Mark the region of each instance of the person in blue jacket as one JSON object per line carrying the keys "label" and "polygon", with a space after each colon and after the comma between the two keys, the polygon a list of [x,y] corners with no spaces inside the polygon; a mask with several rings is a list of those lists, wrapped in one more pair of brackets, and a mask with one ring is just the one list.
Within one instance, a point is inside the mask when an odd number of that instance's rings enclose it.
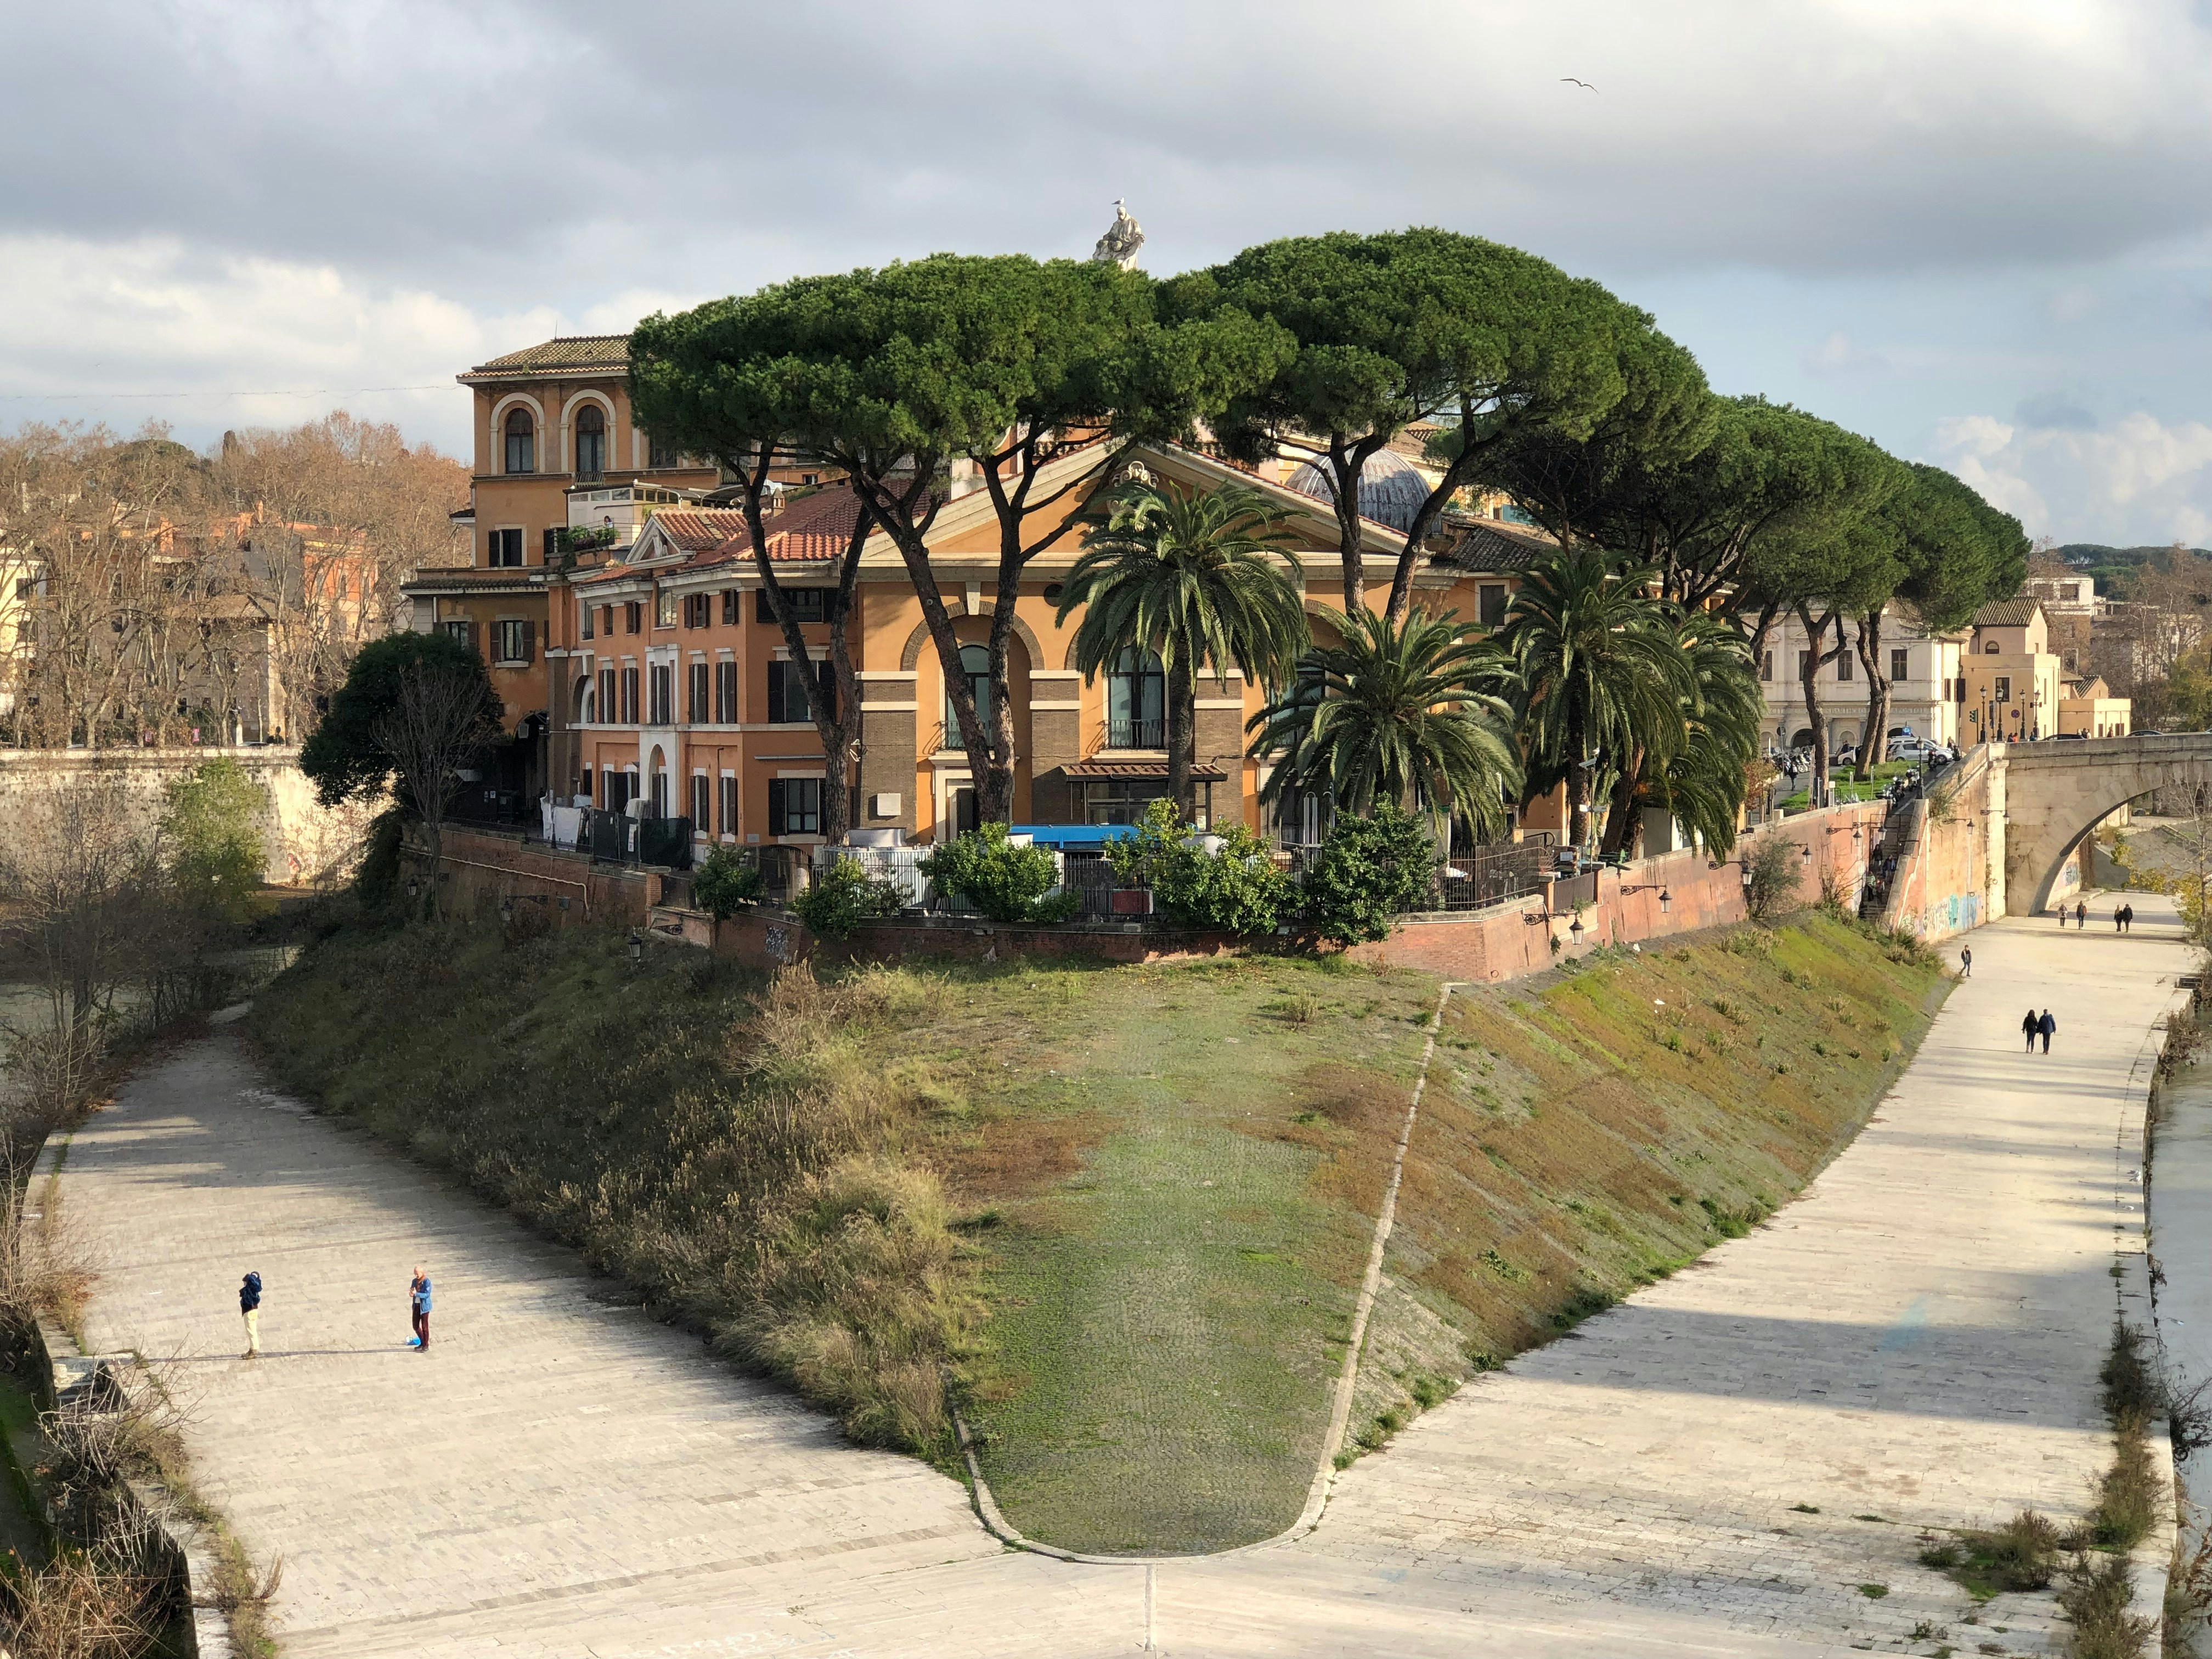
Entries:
{"label": "person in blue jacket", "polygon": [[2050,1050],[2051,1041],[2057,1026],[2051,1011],[2047,1008],[2043,1011],[2037,1025],[2042,1040],[2042,1052],[2047,1054]]}
{"label": "person in blue jacket", "polygon": [[432,1284],[426,1268],[419,1264],[414,1269],[410,1294],[412,1324],[415,1335],[412,1344],[419,1352],[426,1352],[430,1344],[429,1321],[432,1307]]}
{"label": "person in blue jacket", "polygon": [[263,1287],[258,1272],[249,1271],[244,1275],[239,1294],[240,1309],[248,1343],[248,1349],[240,1357],[248,1359],[258,1357],[258,1322]]}

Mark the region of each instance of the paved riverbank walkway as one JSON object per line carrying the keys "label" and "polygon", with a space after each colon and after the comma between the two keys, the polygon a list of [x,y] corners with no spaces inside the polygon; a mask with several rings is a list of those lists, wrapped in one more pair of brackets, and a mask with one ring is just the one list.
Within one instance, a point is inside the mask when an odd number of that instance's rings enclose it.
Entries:
{"label": "paved riverbank walkway", "polygon": [[[1990,1522],[2027,1504],[2072,1514],[2106,1454],[2094,1382],[2112,1316],[2117,1138],[2188,959],[2161,901],[2141,895],[2131,938],[2013,921],[1973,934],[1975,976],[1957,988],[1914,1064],[1853,1147],[1767,1225],[1503,1372],[1479,1379],[1346,1474],[1318,1531],[1295,1543],[1155,1568],[1075,1565],[1005,1551],[975,1523],[961,1486],[908,1460],[854,1449],[778,1391],[738,1376],[465,1193],[270,1091],[225,1031],[182,1048],[134,1080],[70,1147],[64,1202],[100,1257],[88,1334],[97,1346],[159,1357],[191,1408],[195,1462],[252,1548],[288,1561],[276,1615],[288,1655],[627,1659],[653,1656],[1328,1656],[1844,1655],[1856,1650],[2049,1652],[2047,1598],[2000,1597],[1969,1627],[1964,1593],[1914,1564],[1920,1528]],[[405,1350],[407,1273],[422,1260],[437,1281],[432,1352]],[[248,1267],[267,1283],[261,1361],[242,1363],[234,1285]],[[2060,1022],[2051,1054],[2022,1055],[2018,1023],[2031,1001]]]}

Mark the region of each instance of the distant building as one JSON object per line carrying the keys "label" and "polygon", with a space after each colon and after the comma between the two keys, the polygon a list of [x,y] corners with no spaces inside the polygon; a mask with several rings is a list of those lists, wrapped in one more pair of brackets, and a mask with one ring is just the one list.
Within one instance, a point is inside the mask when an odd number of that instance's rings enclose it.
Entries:
{"label": "distant building", "polygon": [[[1883,611],[1881,665],[1891,684],[1887,726],[1891,738],[1911,735],[1934,743],[1954,744],[1958,739],[1960,665],[1969,643],[1966,631],[1935,635],[1924,629],[1911,606],[1895,600]],[[1811,745],[1813,732],[1802,689],[1802,667],[1809,646],[1805,629],[1795,616],[1784,614],[1771,623],[1754,666],[1766,708],[1763,747],[1769,754]],[[1859,744],[1864,735],[1869,689],[1853,632],[1850,649],[1818,672],[1819,698],[1831,754]],[[1824,639],[1822,650],[1833,649],[1834,635]]]}

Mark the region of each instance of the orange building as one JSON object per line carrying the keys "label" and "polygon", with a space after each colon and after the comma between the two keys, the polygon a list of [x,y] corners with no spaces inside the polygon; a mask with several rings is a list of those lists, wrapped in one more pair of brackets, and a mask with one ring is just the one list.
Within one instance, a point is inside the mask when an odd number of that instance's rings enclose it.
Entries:
{"label": "orange building", "polygon": [[[549,580],[548,653],[560,682],[553,708],[553,789],[559,799],[611,809],[642,795],[652,816],[690,817],[697,843],[812,845],[821,841],[821,791],[833,787],[781,632],[767,613],[748,538],[738,515],[672,502],[649,515],[615,549]],[[1009,667],[1017,751],[1014,820],[1041,823],[1127,822],[1166,789],[1163,683],[1156,659],[1087,682],[1071,660],[1079,616],[1055,622],[1060,581],[1081,550],[1074,534],[1029,565],[1018,600]],[[864,548],[850,637],[864,705],[853,825],[933,841],[974,823],[974,771],[948,708],[943,669],[899,553],[879,531]],[[1201,678],[1195,712],[1198,775],[1212,816],[1297,841],[1316,838],[1318,814],[1293,802],[1279,823],[1260,807],[1262,766],[1244,757],[1245,722],[1261,705],[1261,690],[1232,673],[1225,685]],[[1486,625],[1499,622],[1519,573],[1554,549],[1548,536],[1487,520],[1431,537],[1416,602]],[[931,560],[972,674],[985,674],[1000,532],[988,494],[977,488],[945,503],[927,535]],[[1277,500],[1312,605],[1341,603],[1336,526],[1328,501],[1179,446],[1143,449],[1136,459],[1154,477],[1200,490],[1232,481],[1256,487]],[[786,498],[765,526],[781,586],[801,606],[817,605],[848,544],[854,505],[848,491],[833,484]],[[1365,529],[1370,605],[1382,605],[1403,535],[1373,521]],[[1037,481],[1042,495],[1097,464],[1088,447],[1048,462]],[[827,624],[805,624],[810,654],[826,653]]]}
{"label": "orange building", "polygon": [[711,492],[720,482],[717,468],[675,452],[633,423],[627,387],[627,335],[558,337],[487,362],[456,377],[473,392],[473,461],[469,507],[453,517],[470,532],[471,556],[466,568],[420,570],[403,588],[414,603],[413,626],[420,631],[447,630],[483,653],[516,742],[497,762],[498,784],[520,796],[534,796],[548,786],[548,591],[565,564],[573,492],[613,489],[674,501]]}

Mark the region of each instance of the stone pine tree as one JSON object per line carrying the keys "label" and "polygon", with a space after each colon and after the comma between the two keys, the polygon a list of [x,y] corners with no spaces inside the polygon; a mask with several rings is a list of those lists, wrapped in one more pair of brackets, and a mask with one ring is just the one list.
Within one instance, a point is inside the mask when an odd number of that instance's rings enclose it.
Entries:
{"label": "stone pine tree", "polygon": [[[2029,543],[2017,520],[1992,507],[1948,471],[1923,464],[1907,464],[1899,487],[1880,512],[1895,538],[1895,556],[1902,568],[1893,596],[1909,606],[1920,631],[1932,636],[1954,632],[1966,624],[1984,603],[2015,593],[2024,578]],[[1869,604],[1856,618],[1855,649],[1868,684],[1867,709],[1855,775],[1863,780],[1886,757],[1892,684],[1884,630],[1887,604]]]}
{"label": "stone pine tree", "polygon": [[[698,308],[669,323],[692,331],[688,370],[726,404],[782,410],[786,442],[840,467],[903,562],[943,672],[951,714],[975,771],[979,815],[1005,822],[1013,805],[1015,741],[1009,660],[1018,587],[1030,561],[1073,534],[1092,494],[1116,476],[1131,447],[1149,439],[1184,435],[1245,386],[1273,372],[1288,343],[1280,329],[1246,318],[1163,319],[1152,279],[1111,264],[938,255],[908,264],[794,281]],[[990,694],[980,708],[960,658],[963,643],[930,557],[926,537],[957,480],[985,495],[998,532],[987,641]]]}
{"label": "stone pine tree", "polygon": [[1770,520],[1751,544],[1740,570],[1741,603],[1756,608],[1759,622],[1751,633],[1751,648],[1759,652],[1772,618],[1785,610],[1797,616],[1808,642],[1796,669],[1812,737],[1813,769],[1808,800],[1815,807],[1828,801],[1830,747],[1820,692],[1820,670],[1851,652],[1849,621],[1888,602],[1905,575],[1898,535],[1881,511],[1905,481],[1904,468],[1870,441],[1794,410],[1778,430],[1784,461],[1776,467],[1795,500],[1790,509]]}
{"label": "stone pine tree", "polygon": [[1542,426],[1582,437],[1625,393],[1621,355],[1650,332],[1650,319],[1589,281],[1571,279],[1544,260],[1499,244],[1442,230],[1419,228],[1374,236],[1340,233],[1271,241],[1170,284],[1172,302],[1188,314],[1263,318],[1287,331],[1296,345],[1270,375],[1239,393],[1224,410],[1218,430],[1233,452],[1250,457],[1275,453],[1306,457],[1331,485],[1339,528],[1344,602],[1347,613],[1366,605],[1362,480],[1365,463],[1416,421],[1454,424],[1462,439],[1445,458],[1445,474],[1418,510],[1394,572],[1387,612],[1399,624],[1409,615],[1421,546],[1453,496],[1474,477],[1485,451],[1527,428]]}

